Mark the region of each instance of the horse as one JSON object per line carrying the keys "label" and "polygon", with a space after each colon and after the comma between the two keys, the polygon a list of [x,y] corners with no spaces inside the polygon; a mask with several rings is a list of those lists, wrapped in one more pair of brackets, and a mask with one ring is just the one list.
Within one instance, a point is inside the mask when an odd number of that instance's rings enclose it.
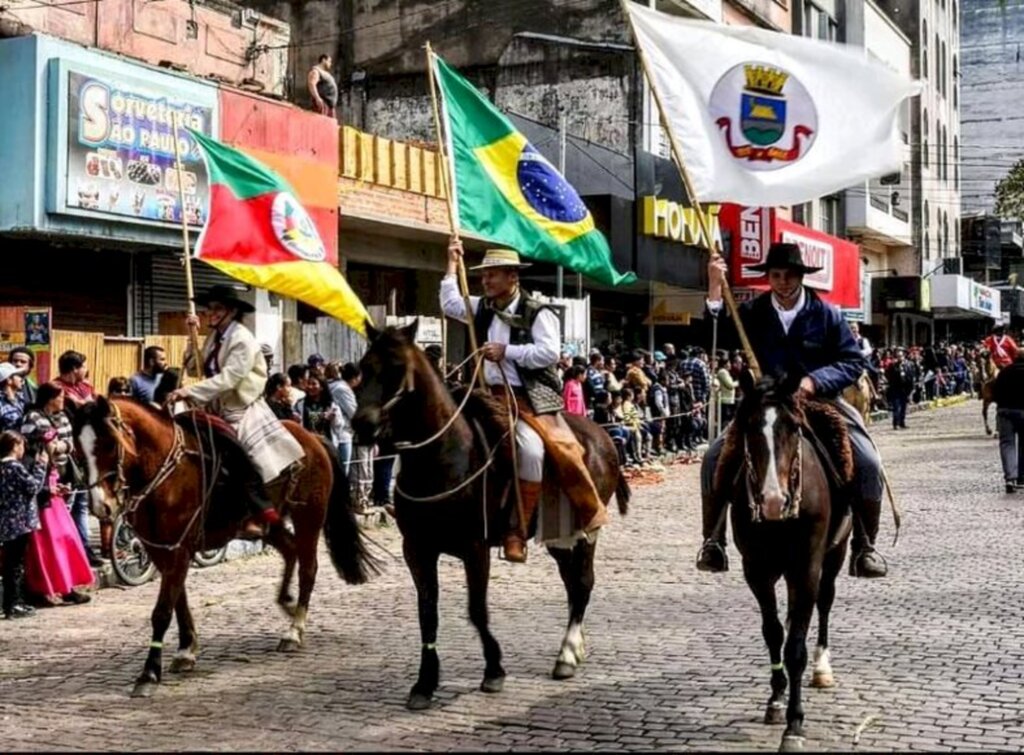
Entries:
{"label": "horse", "polygon": [[[403,539],[402,551],[417,591],[421,649],[418,677],[405,703],[410,710],[427,710],[439,685],[440,661],[437,649],[438,607],[438,560],[442,553],[462,560],[466,576],[470,619],[481,637],[486,668],[480,689],[487,694],[502,691],[505,677],[500,646],[490,630],[487,595],[491,563],[490,546],[498,544],[508,528],[508,509],[504,506],[514,474],[511,468],[511,425],[504,405],[485,392],[466,389],[458,407],[442,376],[415,344],[418,320],[407,327],[376,330],[368,323],[369,348],[360,362],[362,378],[352,427],[363,442],[371,442],[383,432],[400,456],[400,469],[396,480],[394,514]],[[568,624],[552,674],[555,679],[571,678],[584,658],[583,620],[594,584],[595,536],[575,541],[571,547],[547,547],[556,562],[570,603]],[[618,453],[608,434],[585,418],[565,416],[584,446],[586,462],[604,503],[615,493],[621,515],[626,513],[630,496],[629,485],[619,469]],[[550,467],[546,472],[545,497],[551,493],[553,485]]]}
{"label": "horse", "polygon": [[866,426],[871,422],[870,416],[876,396],[875,390],[867,370],[864,370],[856,382],[843,390],[842,397],[859,412]]}
{"label": "horse", "polygon": [[[180,645],[169,670],[178,673],[194,670],[200,645],[184,584],[195,552],[224,546],[235,536],[246,511],[238,503],[243,497],[226,493],[220,473],[223,459],[200,440],[207,432],[188,432],[167,413],[129,399],[100,399],[76,411],[73,435],[86,466],[92,513],[102,520],[112,520],[122,509],[161,576],[159,594],[151,617],[152,637],[143,670],[135,682],[132,697],[150,697],[163,677],[162,646],[173,612],[177,617]],[[277,527],[266,540],[284,556],[284,573],[276,601],[290,618],[290,625],[279,642],[278,651],[297,651],[303,642],[309,604],[318,569],[317,546],[321,530],[325,530],[330,556],[341,577],[349,584],[364,584],[377,561],[368,554],[350,505],[347,481],[337,456],[323,441],[291,421],[283,423],[305,452],[301,468],[268,487],[268,493],[281,515],[290,514],[295,535]],[[298,565],[298,600],[294,601],[289,588]]]}
{"label": "horse", "polygon": [[999,369],[989,352],[983,350],[978,357],[981,364],[981,384],[980,397],[982,401],[982,412],[986,435],[991,436],[993,432],[990,425],[988,415],[990,406],[994,401],[994,388]]}
{"label": "horse", "polygon": [[[771,691],[764,718],[766,724],[787,724],[781,741],[781,751],[799,751],[804,745],[802,678],[807,662],[807,631],[816,605],[820,619],[811,686],[828,688],[834,684],[828,640],[829,617],[835,594],[835,583],[846,554],[852,521],[848,505],[848,486],[854,472],[845,427],[840,416],[795,396],[798,383],[766,378],[756,384],[746,372],[741,377],[743,399],[727,436],[715,477],[714,494],[733,502],[731,513],[735,542],[741,554],[745,581],[758,602],[762,619],[762,633],[769,650],[771,669]],[[785,630],[778,617],[776,582],[784,577],[789,592]],[[838,471],[830,474],[816,447],[829,443],[830,465]],[[813,436],[810,409],[817,408]],[[789,699],[783,718],[788,678]]]}

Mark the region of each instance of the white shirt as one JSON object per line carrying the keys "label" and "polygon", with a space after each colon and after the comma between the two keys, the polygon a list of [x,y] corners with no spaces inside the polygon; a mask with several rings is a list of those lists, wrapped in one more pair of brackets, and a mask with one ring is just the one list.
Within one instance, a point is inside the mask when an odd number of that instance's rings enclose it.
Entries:
{"label": "white shirt", "polygon": [[[778,316],[783,329],[787,335],[792,324],[798,314],[804,307],[806,303],[805,289],[801,287],[800,294],[795,306],[788,310],[782,307],[774,293],[770,296],[774,308]],[[709,299],[707,302],[708,309],[712,315],[717,316],[722,306],[723,302],[721,299],[713,301]]]}
{"label": "white shirt", "polygon": [[[500,363],[484,361],[484,378],[487,385],[504,385],[503,371],[511,386],[522,386],[522,381],[512,364],[531,369],[541,369],[556,364],[559,358],[561,337],[558,318],[550,309],[540,310],[534,322],[531,333],[533,340],[532,344],[509,344],[511,334],[509,325],[496,315],[492,320],[488,329],[487,338],[489,342],[506,344],[505,357]],[[445,315],[467,323],[465,304],[454,275],[446,275],[442,280],[440,290],[440,304]],[[505,309],[504,313],[513,314],[518,305],[521,297],[517,294]],[[474,314],[478,311],[481,297],[471,296],[470,304]]]}
{"label": "white shirt", "polygon": [[862,356],[866,358],[870,356],[873,352],[873,348],[870,344],[869,340],[863,336],[856,336],[860,341],[860,352]]}

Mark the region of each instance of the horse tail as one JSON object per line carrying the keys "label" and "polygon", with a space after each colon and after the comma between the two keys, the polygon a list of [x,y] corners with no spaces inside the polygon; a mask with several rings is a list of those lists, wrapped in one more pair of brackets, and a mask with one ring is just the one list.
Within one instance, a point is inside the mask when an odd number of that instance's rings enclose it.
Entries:
{"label": "horse tail", "polygon": [[380,562],[368,552],[366,539],[359,526],[351,504],[351,495],[347,475],[336,450],[324,439],[320,439],[331,460],[333,478],[324,530],[325,540],[333,563],[340,576],[349,584],[365,584],[371,575],[380,573]]}
{"label": "horse tail", "polygon": [[628,512],[628,505],[631,499],[631,489],[627,479],[622,470],[619,469],[615,492],[616,501],[618,506],[619,514],[624,517]]}

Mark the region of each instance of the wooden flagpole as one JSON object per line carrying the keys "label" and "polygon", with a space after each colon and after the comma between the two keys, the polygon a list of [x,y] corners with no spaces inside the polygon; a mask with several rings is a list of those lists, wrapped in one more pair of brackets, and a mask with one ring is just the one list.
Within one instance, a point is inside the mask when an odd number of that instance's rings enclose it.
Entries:
{"label": "wooden flagpole", "polygon": [[[196,317],[195,295],[191,264],[191,253],[185,199],[184,179],[179,142],[179,121],[181,117],[179,113],[175,113],[172,118],[175,161],[181,217],[182,234],[184,254],[184,262],[189,313],[191,317]],[[201,353],[197,327],[190,324],[189,329],[190,344],[192,349],[194,370],[194,377],[201,377]]]}
{"label": "wooden flagpole", "polygon": [[[434,56],[430,42],[425,45],[434,121],[438,142],[438,151],[441,161],[442,184],[446,200],[452,240],[459,240],[459,229],[455,213],[454,200],[449,182],[449,160],[445,147],[445,142],[441,127],[441,122],[434,70]],[[474,363],[478,364],[481,357],[477,352],[478,346],[474,324],[474,319],[464,259],[460,257],[457,270],[459,286],[463,298],[471,350],[474,354]],[[475,370],[481,388],[486,388],[482,370]]]}
{"label": "wooden flagpole", "polygon": [[[660,120],[669,138],[672,157],[685,188],[691,206],[697,215],[709,253],[714,257],[720,255],[715,245],[710,226],[695,191],[674,132],[665,113],[665,109],[647,58],[636,34],[628,5],[631,0],[621,0],[621,7],[634,38],[638,55],[660,115]],[[761,370],[738,312],[738,308],[727,280],[723,279],[722,290],[725,303],[734,321],[742,345],[748,357],[749,367],[756,381],[761,375]],[[712,360],[717,356],[712,353]]]}

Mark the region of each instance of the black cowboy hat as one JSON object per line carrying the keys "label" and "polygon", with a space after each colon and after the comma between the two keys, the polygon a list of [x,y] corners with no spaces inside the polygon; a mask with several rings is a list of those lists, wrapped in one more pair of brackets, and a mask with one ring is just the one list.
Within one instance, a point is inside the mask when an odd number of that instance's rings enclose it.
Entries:
{"label": "black cowboy hat", "polygon": [[798,245],[793,243],[776,242],[770,246],[766,260],[763,264],[747,266],[747,269],[760,272],[767,272],[771,269],[787,268],[804,275],[817,272],[823,268],[806,266],[803,262],[801,251]]}
{"label": "black cowboy hat", "polygon": [[230,286],[222,284],[215,284],[208,289],[204,294],[200,294],[195,297],[196,304],[203,306],[207,306],[213,302],[217,302],[229,307],[237,310],[242,313],[251,313],[255,311],[255,307],[248,302],[240,298],[237,290]]}

